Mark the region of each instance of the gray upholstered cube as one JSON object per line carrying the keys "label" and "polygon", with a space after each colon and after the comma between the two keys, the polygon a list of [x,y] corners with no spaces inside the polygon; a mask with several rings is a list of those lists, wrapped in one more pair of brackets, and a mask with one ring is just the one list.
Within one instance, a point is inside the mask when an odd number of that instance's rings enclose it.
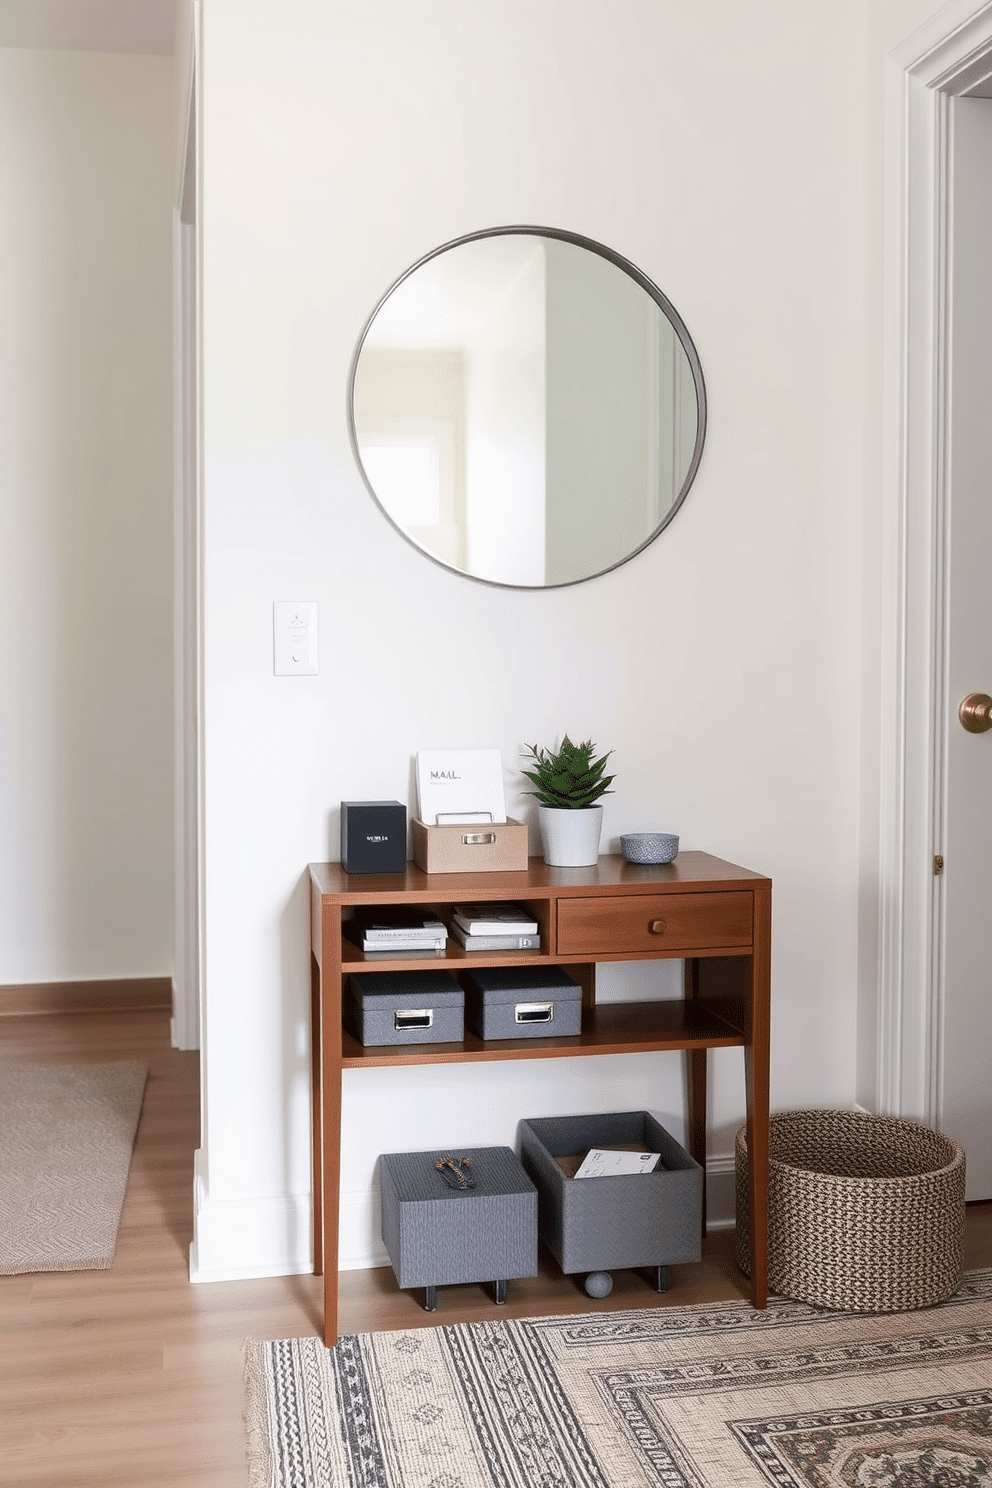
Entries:
{"label": "gray upholstered cube", "polygon": [[[520,1122],[522,1163],[538,1188],[538,1231],[566,1274],[664,1266],[701,1259],[703,1169],[649,1113],[642,1111],[528,1119]],[[664,1167],[647,1174],[576,1179],[567,1177],[556,1159],[586,1151],[591,1147],[608,1147],[640,1143],[660,1153]]]}
{"label": "gray upholstered cube", "polygon": [[[537,1191],[513,1152],[507,1147],[387,1154],[380,1157],[382,1204],[382,1237],[401,1288],[426,1287],[429,1308],[436,1286],[470,1282],[492,1282],[504,1285],[507,1279],[537,1275]],[[469,1158],[476,1187],[460,1191],[448,1187],[434,1163],[449,1154]],[[497,1284],[497,1300],[503,1299]]]}

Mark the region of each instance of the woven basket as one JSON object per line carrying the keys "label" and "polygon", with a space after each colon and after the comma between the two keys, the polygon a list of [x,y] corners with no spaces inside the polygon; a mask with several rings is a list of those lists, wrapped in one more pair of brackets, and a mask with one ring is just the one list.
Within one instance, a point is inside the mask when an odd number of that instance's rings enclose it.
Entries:
{"label": "woven basket", "polygon": [[[770,1120],[769,1227],[769,1287],[780,1294],[821,1307],[856,1312],[890,1312],[931,1306],[957,1290],[963,1268],[965,1153],[957,1142],[915,1122],[841,1110],[800,1110],[774,1114]],[[735,1145],[737,1263],[745,1274],[750,1274],[746,1129],[740,1128]]]}

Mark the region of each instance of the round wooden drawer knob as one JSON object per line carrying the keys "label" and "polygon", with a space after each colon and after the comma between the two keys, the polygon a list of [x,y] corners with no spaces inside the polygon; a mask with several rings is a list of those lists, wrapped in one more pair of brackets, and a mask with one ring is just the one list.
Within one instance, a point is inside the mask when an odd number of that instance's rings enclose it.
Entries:
{"label": "round wooden drawer knob", "polygon": [[662,919],[656,919],[650,923],[649,930],[651,934],[659,935],[664,933],[667,928],[667,922]]}

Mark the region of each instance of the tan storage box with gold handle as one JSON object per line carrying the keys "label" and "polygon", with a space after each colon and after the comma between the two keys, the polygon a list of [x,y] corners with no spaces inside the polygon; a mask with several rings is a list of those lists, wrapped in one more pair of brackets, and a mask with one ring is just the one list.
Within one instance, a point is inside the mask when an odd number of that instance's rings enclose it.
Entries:
{"label": "tan storage box with gold handle", "polygon": [[500,824],[457,824],[429,825],[414,817],[411,822],[413,857],[417,866],[427,873],[459,873],[526,870],[528,865],[528,830],[526,824],[510,819]]}

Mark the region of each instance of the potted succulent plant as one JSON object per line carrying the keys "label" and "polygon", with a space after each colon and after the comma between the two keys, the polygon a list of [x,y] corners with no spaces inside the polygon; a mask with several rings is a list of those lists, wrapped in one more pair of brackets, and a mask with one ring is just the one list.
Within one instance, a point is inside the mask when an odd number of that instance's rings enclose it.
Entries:
{"label": "potted succulent plant", "polygon": [[590,740],[575,745],[566,734],[556,752],[534,745],[525,746],[531,766],[521,773],[533,783],[534,789],[526,793],[536,796],[539,804],[539,817],[545,861],[552,866],[588,866],[597,862],[602,824],[602,807],[598,802],[610,789],[614,776],[604,774],[611,750],[596,758],[596,747]]}

